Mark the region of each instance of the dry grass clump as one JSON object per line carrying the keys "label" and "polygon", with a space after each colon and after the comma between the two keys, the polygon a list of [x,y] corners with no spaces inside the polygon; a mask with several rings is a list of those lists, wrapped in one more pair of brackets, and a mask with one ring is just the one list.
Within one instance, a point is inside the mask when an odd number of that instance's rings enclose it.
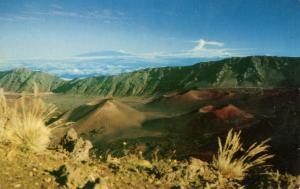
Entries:
{"label": "dry grass clump", "polygon": [[[246,173],[252,168],[263,164],[269,159],[273,157],[273,155],[266,154],[267,150],[270,146],[265,144],[270,140],[266,140],[258,144],[256,143],[252,144],[247,150],[244,150],[240,141],[240,137],[241,131],[235,133],[231,129],[228,134],[224,145],[223,146],[219,137],[218,142],[219,148],[217,156],[214,156],[213,161],[213,165],[219,172],[224,178],[232,179],[241,180],[245,177]],[[238,153],[242,153],[243,155],[238,156]]]}
{"label": "dry grass clump", "polygon": [[6,99],[4,95],[4,93],[3,89],[0,89],[0,142],[4,137],[5,126],[8,120],[8,109]]}
{"label": "dry grass clump", "polygon": [[[165,157],[160,160],[155,152],[152,161],[143,160],[143,156],[125,153],[125,156],[120,158],[112,157],[110,154],[107,158],[107,162],[112,166],[110,166],[117,175],[127,176],[133,173],[137,173],[149,180],[155,182],[163,183],[168,186],[179,186],[183,188],[194,188],[217,189],[226,189],[247,188],[248,185],[245,177],[251,177],[254,172],[250,171],[253,168],[265,165],[266,161],[274,156],[267,154],[268,145],[266,144],[268,140],[266,140],[260,143],[253,143],[248,149],[244,150],[240,141],[241,132],[234,132],[231,129],[228,133],[225,143],[222,145],[220,138],[218,139],[219,147],[218,153],[214,157],[212,162],[205,162],[195,158],[192,158],[188,161],[178,161],[174,159]],[[255,172],[257,173],[261,174],[263,172]],[[147,166],[144,165],[145,162]]]}
{"label": "dry grass clump", "polygon": [[50,141],[51,129],[45,124],[57,109],[53,106],[45,103],[38,97],[38,92],[37,88],[35,88],[33,97],[29,97],[24,94],[11,106],[7,105],[3,90],[0,91],[0,109],[1,113],[0,120],[1,136],[2,134],[1,140],[10,143],[12,146],[21,148],[23,150],[27,150],[37,152],[43,151],[48,145]]}
{"label": "dry grass clump", "polygon": [[266,166],[265,164],[267,160],[273,157],[273,155],[269,155],[267,152],[269,145],[265,144],[270,140],[266,140],[258,144],[256,143],[252,144],[247,150],[243,149],[243,146],[240,140],[241,131],[235,132],[231,129],[228,133],[225,143],[223,145],[220,138],[218,138],[218,145],[219,147],[217,155],[213,157],[213,160],[210,166],[214,174],[212,176],[213,179],[206,184],[206,188],[244,188],[243,183],[244,179],[252,168],[262,166]]}

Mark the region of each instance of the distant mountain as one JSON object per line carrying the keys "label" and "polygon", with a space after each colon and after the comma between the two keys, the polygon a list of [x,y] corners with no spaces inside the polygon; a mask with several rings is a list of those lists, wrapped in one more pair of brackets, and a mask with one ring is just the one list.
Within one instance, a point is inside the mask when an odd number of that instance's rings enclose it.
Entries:
{"label": "distant mountain", "polygon": [[144,96],[159,95],[174,92],[182,92],[193,89],[204,88],[260,87],[300,87],[300,58],[286,57],[252,56],[250,57],[240,57],[224,59],[224,60],[200,63],[190,66],[165,67],[155,68],[149,68],[117,75],[108,76],[92,77],[84,79],[74,79],[69,81],[65,81],[55,76],[40,72],[33,71],[26,69],[18,69],[0,72],[0,86],[9,91],[16,91],[31,90],[34,82],[37,83],[41,91],[50,91],[58,93],[64,93],[81,95],[124,96]]}
{"label": "distant mountain", "polygon": [[4,71],[0,72],[0,87],[4,88],[4,90],[13,92],[32,91],[34,83],[36,83],[39,88],[40,92],[47,92],[51,91],[55,89],[64,83],[64,80],[60,79],[60,78],[49,74],[37,71],[33,71],[29,69],[22,68],[18,68],[10,71]]}
{"label": "distant mountain", "polygon": [[93,95],[131,96],[137,96],[161,94],[178,91],[183,91],[200,88],[221,87],[291,87],[300,86],[300,58],[284,57],[254,56],[249,57],[230,58],[219,61],[201,63],[190,66],[173,67],[151,68],[141,70],[112,76],[93,77],[84,79],[75,79],[65,83],[57,88],[54,92],[63,93]]}
{"label": "distant mountain", "polygon": [[100,56],[101,58],[101,56],[105,57],[110,56],[132,56],[132,54],[121,51],[106,50],[108,51],[103,51],[91,52],[77,55],[77,57],[95,57]]}

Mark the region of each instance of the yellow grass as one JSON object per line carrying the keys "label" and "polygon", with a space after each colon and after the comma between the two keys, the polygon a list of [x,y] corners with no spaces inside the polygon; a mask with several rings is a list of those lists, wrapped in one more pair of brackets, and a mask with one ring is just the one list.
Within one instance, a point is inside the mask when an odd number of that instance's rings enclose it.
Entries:
{"label": "yellow grass", "polygon": [[8,113],[6,99],[4,95],[4,93],[3,89],[0,89],[0,140],[4,138],[4,132],[5,128],[4,128],[7,122],[8,118]]}
{"label": "yellow grass", "polygon": [[[242,180],[250,169],[254,167],[259,166],[265,163],[269,159],[274,156],[266,153],[269,146],[265,144],[269,141],[266,140],[258,144],[256,143],[252,144],[247,150],[243,150],[242,145],[240,141],[240,136],[241,132],[234,132],[231,129],[228,134],[224,146],[221,142],[221,140],[219,137],[218,142],[219,147],[218,154],[213,159],[213,166],[217,169],[221,176],[227,179],[231,179]],[[239,155],[240,152],[243,155]]]}
{"label": "yellow grass", "polygon": [[7,105],[3,90],[0,90],[0,107],[1,115],[0,120],[1,136],[2,134],[1,140],[4,140],[14,146],[19,147],[24,150],[26,150],[38,152],[44,150],[48,145],[50,141],[51,129],[47,127],[45,123],[52,116],[56,109],[54,106],[48,105],[43,102],[38,96],[37,88],[35,88],[33,97],[27,97],[23,93],[21,98],[17,100],[13,106],[7,106]]}

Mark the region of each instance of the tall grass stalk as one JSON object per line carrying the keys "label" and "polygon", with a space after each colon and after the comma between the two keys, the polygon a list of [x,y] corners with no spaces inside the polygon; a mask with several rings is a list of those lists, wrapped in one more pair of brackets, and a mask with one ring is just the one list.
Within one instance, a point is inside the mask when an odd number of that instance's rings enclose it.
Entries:
{"label": "tall grass stalk", "polygon": [[4,94],[4,90],[2,89],[0,89],[0,140],[3,140],[5,136],[4,137],[5,126],[8,120],[8,113],[7,102]]}
{"label": "tall grass stalk", "polygon": [[231,129],[228,134],[225,142],[223,145],[220,138],[218,138],[218,143],[219,149],[217,155],[213,159],[213,165],[220,175],[225,178],[230,179],[242,180],[250,169],[254,167],[259,166],[265,163],[269,159],[274,156],[267,154],[267,150],[270,146],[266,144],[269,140],[266,140],[260,143],[255,143],[250,146],[247,150],[243,150],[240,140],[241,131],[235,132]]}
{"label": "tall grass stalk", "polygon": [[2,134],[7,141],[13,145],[25,150],[33,151],[37,152],[42,151],[47,147],[50,141],[51,129],[45,124],[51,117],[56,110],[54,106],[46,104],[42,99],[38,97],[38,90],[35,86],[33,96],[29,96],[24,93],[21,96],[12,106],[7,106],[5,97],[2,90],[0,93],[0,111],[6,111],[8,116],[6,123],[2,122],[2,115],[1,118],[1,122]]}

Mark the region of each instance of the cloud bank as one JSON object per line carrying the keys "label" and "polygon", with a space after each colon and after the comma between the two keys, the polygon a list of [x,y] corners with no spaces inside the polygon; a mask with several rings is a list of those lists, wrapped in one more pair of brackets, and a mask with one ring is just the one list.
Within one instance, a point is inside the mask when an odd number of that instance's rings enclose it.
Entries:
{"label": "cloud bank", "polygon": [[58,75],[58,76],[69,79],[105,75],[113,75],[125,72],[130,72],[132,71],[150,67],[179,66],[189,65],[203,61],[216,60],[228,57],[237,56],[243,56],[241,49],[235,49],[225,48],[224,42],[206,40],[201,38],[200,40],[194,41],[190,48],[185,50],[174,52],[161,52],[139,53],[129,52],[122,50],[112,50],[88,52],[61,59],[54,59],[48,60],[42,59],[20,60],[12,60],[2,61],[0,65],[0,70],[6,70],[19,67],[25,67],[30,69],[43,71]]}

